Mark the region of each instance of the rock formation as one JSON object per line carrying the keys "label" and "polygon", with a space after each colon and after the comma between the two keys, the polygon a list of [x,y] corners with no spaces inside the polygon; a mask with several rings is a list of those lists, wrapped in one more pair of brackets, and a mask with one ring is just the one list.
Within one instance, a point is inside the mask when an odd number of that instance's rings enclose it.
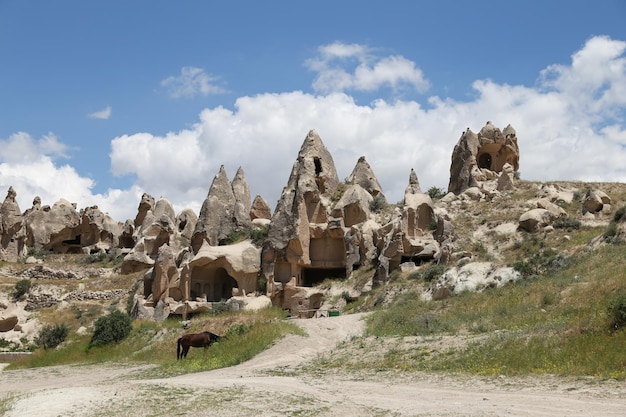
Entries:
{"label": "rock formation", "polygon": [[250,213],[250,217],[253,222],[256,219],[262,219],[271,220],[272,213],[269,205],[260,195],[256,195],[252,203]]}
{"label": "rock formation", "polygon": [[361,156],[351,174],[347,178],[347,184],[357,184],[367,191],[371,196],[375,197],[379,195],[384,198],[384,194],[382,192],[382,188],[372,170],[368,162],[366,161],[364,156]]}
{"label": "rock formation", "polygon": [[198,252],[204,241],[213,246],[224,244],[231,233],[241,229],[250,227],[251,223],[249,214],[251,205],[249,190],[241,169],[239,169],[233,183],[229,181],[223,164],[212,183],[208,194],[201,208],[191,242],[194,252]]}
{"label": "rock formation", "polygon": [[24,236],[21,232],[22,228],[22,217],[21,212],[15,198],[17,194],[12,187],[9,187],[6,198],[0,207],[0,260],[16,262],[18,258],[24,255]]}
{"label": "rock formation", "polygon": [[490,175],[486,171],[501,173],[505,164],[510,164],[515,172],[519,170],[519,149],[515,130],[509,125],[502,131],[489,122],[484,126],[477,135],[468,128],[461,136],[453,151],[450,172],[450,179],[448,191],[458,195],[468,188],[478,185],[479,179],[486,179]]}
{"label": "rock formation", "polygon": [[82,213],[81,220],[78,230],[78,238],[77,247],[87,253],[108,252],[119,247],[119,239],[122,229],[120,224],[108,215],[99,210],[98,206],[87,207]]}
{"label": "rock formation", "polygon": [[52,207],[48,206],[41,206],[40,200],[37,196],[33,203],[33,207],[25,212],[23,216],[23,225],[25,233],[25,245],[33,248],[37,250],[44,250],[59,253],[63,253],[68,251],[67,242],[75,242],[78,234],[78,230],[81,220],[81,216],[76,210],[75,205],[64,199],[60,199]]}

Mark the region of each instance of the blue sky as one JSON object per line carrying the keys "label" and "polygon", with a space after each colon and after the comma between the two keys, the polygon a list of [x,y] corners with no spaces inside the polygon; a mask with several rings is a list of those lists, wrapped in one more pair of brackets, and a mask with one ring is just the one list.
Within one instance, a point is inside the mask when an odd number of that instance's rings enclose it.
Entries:
{"label": "blue sky", "polygon": [[423,191],[432,186],[447,188],[451,152],[466,126],[477,132],[489,120],[502,129],[510,124],[516,129],[521,150],[520,170],[522,178],[536,180],[626,181],[626,1],[480,1],[315,1],[238,1],[220,2],[198,1],[0,1],[0,194],[13,185],[21,210],[27,210],[36,194],[48,205],[63,197],[81,207],[96,205],[120,221],[134,217],[142,192],[169,199],[178,211],[188,206],[198,211],[222,163],[231,179],[240,165],[244,170],[253,195],[260,194],[274,207],[308,130],[316,129],[333,156],[341,180],[348,176],[361,154],[368,160],[391,202],[400,201],[412,167],[417,172]]}

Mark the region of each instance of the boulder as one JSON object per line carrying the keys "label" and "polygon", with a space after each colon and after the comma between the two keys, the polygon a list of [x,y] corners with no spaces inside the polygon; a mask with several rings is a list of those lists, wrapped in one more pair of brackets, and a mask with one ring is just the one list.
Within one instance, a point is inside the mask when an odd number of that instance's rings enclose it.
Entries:
{"label": "boulder", "polygon": [[521,215],[519,219],[519,228],[528,232],[534,232],[546,226],[550,225],[555,218],[552,213],[548,210],[541,208],[537,208],[526,212]]}
{"label": "boulder", "polygon": [[585,195],[583,202],[583,213],[591,213],[595,214],[604,211],[604,206],[609,204],[609,212],[611,203],[611,198],[607,194],[602,191],[598,190],[589,190]]}
{"label": "boulder", "polygon": [[9,315],[11,316],[4,317],[0,317],[0,332],[7,332],[13,330],[18,323],[18,317],[15,315]]}
{"label": "boulder", "polygon": [[515,282],[521,279],[521,274],[513,268],[501,266],[488,262],[471,262],[459,267],[454,267],[446,271],[436,282],[432,287],[428,289],[422,294],[422,298],[427,300],[432,299],[442,299],[448,296],[461,293],[465,291],[475,292],[479,292],[485,289],[499,287],[510,282]]}

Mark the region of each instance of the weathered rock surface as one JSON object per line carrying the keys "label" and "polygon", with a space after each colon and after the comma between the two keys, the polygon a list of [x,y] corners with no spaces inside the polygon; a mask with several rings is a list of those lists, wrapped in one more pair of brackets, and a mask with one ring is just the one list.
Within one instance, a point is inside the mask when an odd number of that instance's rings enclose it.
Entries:
{"label": "weathered rock surface", "polygon": [[269,205],[260,195],[256,195],[252,203],[250,212],[250,216],[251,220],[260,219],[264,219],[271,220],[272,215],[271,209]]}
{"label": "weathered rock surface", "polygon": [[472,262],[459,267],[454,267],[445,272],[432,287],[425,292],[422,297],[425,299],[442,299],[465,291],[478,292],[488,288],[499,287],[508,283],[518,281],[521,277],[520,273],[511,267],[504,267],[488,262]]}
{"label": "weathered rock surface", "polygon": [[[468,129],[462,134],[453,151],[450,172],[450,179],[448,191],[458,195],[469,187],[478,186],[478,182],[494,179],[494,173],[502,173],[504,165],[508,163],[516,172],[519,168],[519,149],[515,130],[509,124],[502,132],[489,121],[477,134]],[[505,187],[504,183],[501,187]]]}
{"label": "weathered rock surface", "polygon": [[241,168],[232,184],[228,179],[224,166],[221,166],[211,185],[209,192],[202,206],[192,238],[192,245],[194,252],[197,252],[205,241],[214,247],[224,243],[232,232],[251,226],[249,214],[251,205],[250,200],[250,194]]}
{"label": "weathered rock surface", "polygon": [[76,210],[75,205],[64,199],[60,199],[52,207],[46,206],[40,206],[40,202],[36,198],[32,208],[26,211],[23,216],[23,224],[26,236],[25,243],[28,247],[60,253],[67,251],[67,247],[63,242],[74,241],[78,234],[78,230],[81,220],[80,214]]}

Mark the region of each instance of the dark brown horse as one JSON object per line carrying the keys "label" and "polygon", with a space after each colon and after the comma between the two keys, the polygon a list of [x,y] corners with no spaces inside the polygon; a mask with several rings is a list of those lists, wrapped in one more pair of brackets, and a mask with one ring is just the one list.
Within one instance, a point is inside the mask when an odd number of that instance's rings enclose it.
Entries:
{"label": "dark brown horse", "polygon": [[192,347],[202,347],[206,350],[212,343],[219,341],[220,336],[207,331],[203,332],[194,334],[188,334],[184,335],[178,339],[177,344],[177,359],[181,359],[186,357],[191,346]]}

